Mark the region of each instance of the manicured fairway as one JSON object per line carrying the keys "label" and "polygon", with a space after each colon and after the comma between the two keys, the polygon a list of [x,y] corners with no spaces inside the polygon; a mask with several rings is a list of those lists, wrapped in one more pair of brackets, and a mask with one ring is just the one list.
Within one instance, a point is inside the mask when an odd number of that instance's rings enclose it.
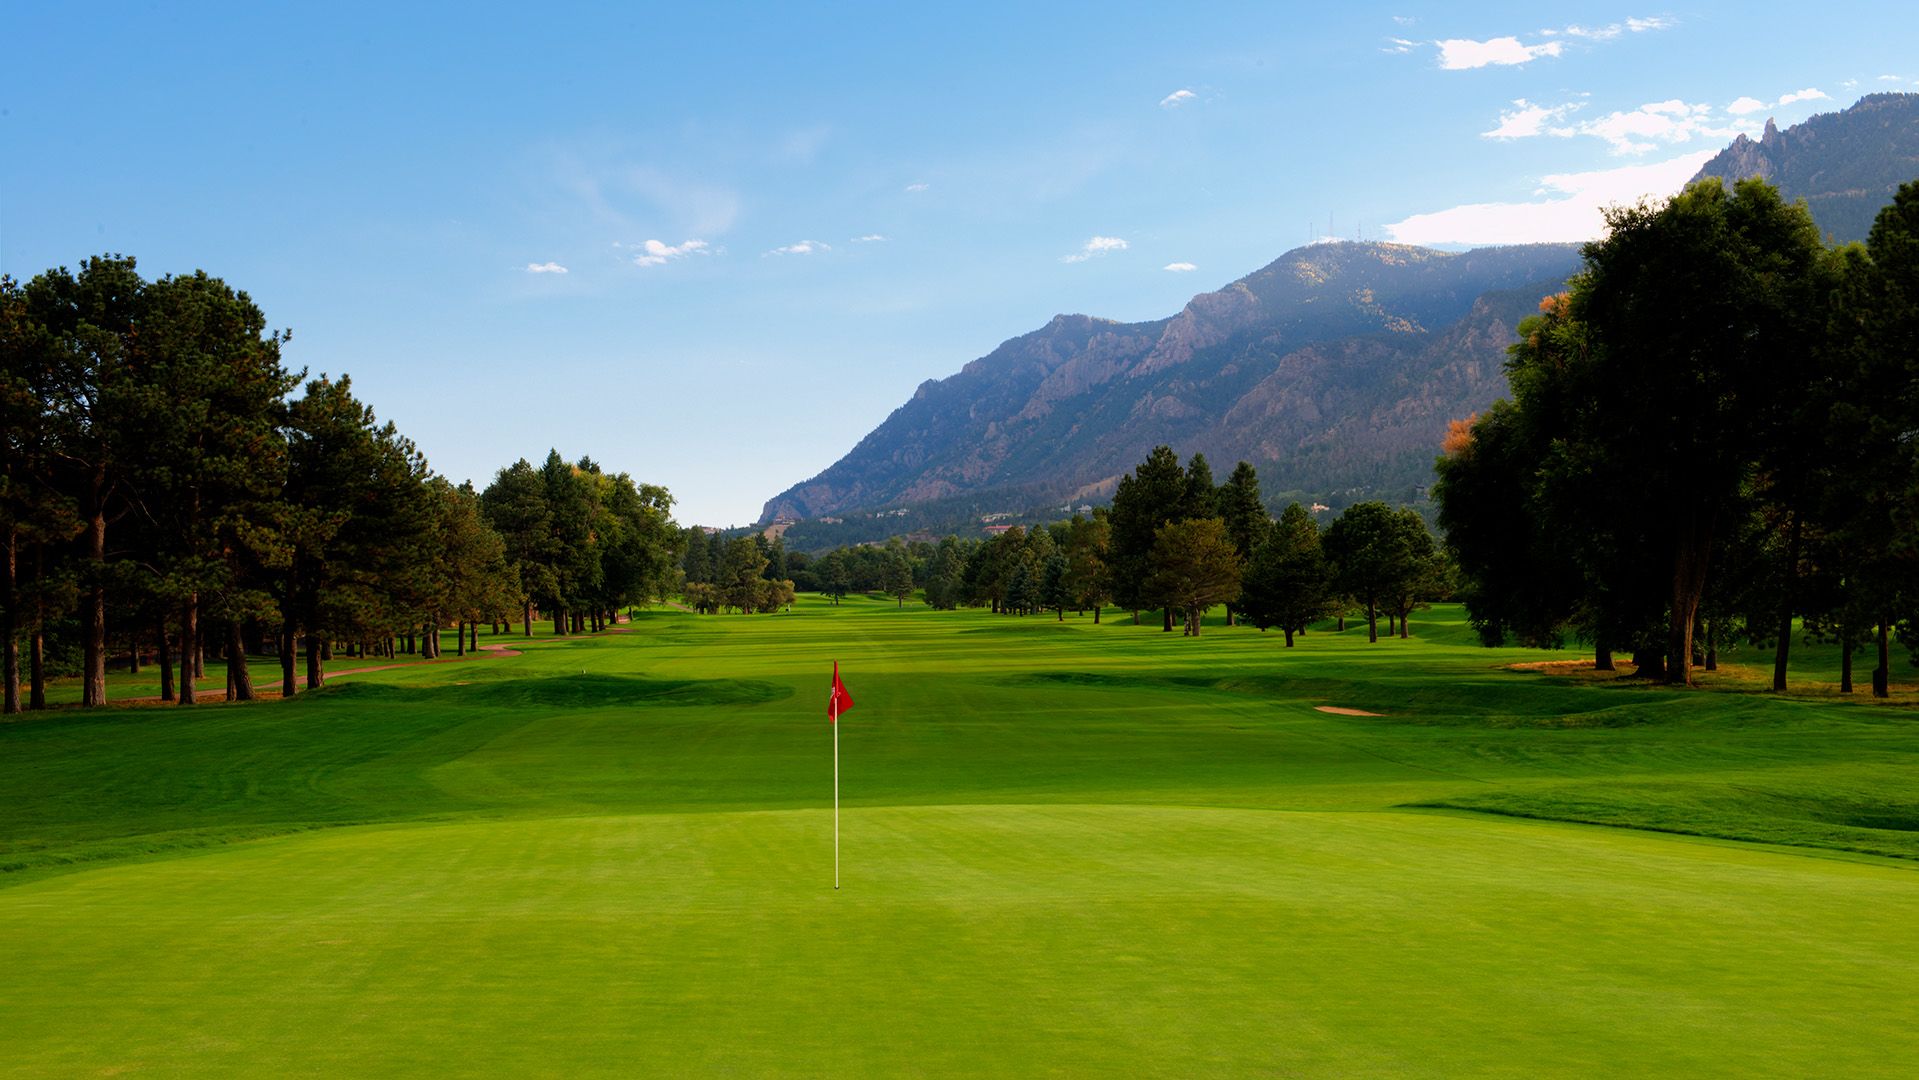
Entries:
{"label": "manicured fairway", "polygon": [[[1314,632],[1289,654],[1274,637],[1221,629],[1195,642],[1118,622],[1016,620],[852,601],[754,620],[659,614],[593,640],[533,642],[522,657],[367,674],[293,703],[34,718],[0,731],[0,1036],[8,1073],[839,1074],[1672,1075],[1905,1076],[1919,1056],[1919,878],[1914,713],[1900,706],[1571,682],[1504,670],[1522,654],[1476,650],[1446,611],[1408,643]],[[845,889],[832,892],[825,680],[836,657],[859,704],[844,722]],[[1375,718],[1326,715],[1318,704],[1383,713]],[[1516,815],[1639,824],[1613,829]]]}

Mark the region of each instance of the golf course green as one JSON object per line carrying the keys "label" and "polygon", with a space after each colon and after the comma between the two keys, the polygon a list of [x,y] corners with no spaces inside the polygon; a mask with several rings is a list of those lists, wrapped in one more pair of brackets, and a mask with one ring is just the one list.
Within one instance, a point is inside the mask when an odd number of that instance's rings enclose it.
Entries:
{"label": "golf course green", "polygon": [[[1755,692],[1761,678],[1732,664],[1694,691],[1513,667],[1568,655],[1478,648],[1456,607],[1419,613],[1410,641],[1315,629],[1287,651],[1278,636],[1210,621],[1196,640],[1118,615],[1015,618],[853,597],[836,607],[809,595],[785,615],[742,617],[655,611],[599,636],[498,638],[521,653],[363,672],[290,702],[52,711],[0,724],[0,1071],[8,1075],[616,1075],[1912,1076],[1919,1035],[1919,718],[1908,686],[1888,704],[1830,694],[1824,652],[1803,653],[1789,695]],[[857,705],[841,721],[842,888],[835,893],[828,681],[836,659]]]}

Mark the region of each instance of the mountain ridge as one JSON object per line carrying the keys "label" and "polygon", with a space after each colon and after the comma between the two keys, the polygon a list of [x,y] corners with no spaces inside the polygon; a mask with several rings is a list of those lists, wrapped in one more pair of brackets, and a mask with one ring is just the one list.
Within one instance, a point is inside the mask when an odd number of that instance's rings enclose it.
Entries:
{"label": "mountain ridge", "polygon": [[[1030,498],[1097,497],[1160,440],[1202,449],[1230,441],[1209,430],[1247,392],[1285,370],[1320,371],[1327,357],[1299,351],[1343,339],[1380,335],[1380,340],[1347,350],[1349,360],[1404,351],[1469,314],[1475,301],[1486,293],[1532,283],[1549,292],[1577,265],[1576,245],[1548,244],[1448,252],[1391,243],[1335,242],[1300,247],[1222,288],[1194,296],[1174,316],[1131,324],[1087,315],[1057,315],[1041,328],[1006,341],[946,379],[929,380],[832,467],[768,500],[760,521],[805,518],[885,505],[905,505],[995,489],[1020,490]],[[1276,455],[1302,438],[1268,412],[1255,427]],[[1309,401],[1301,416],[1319,412]]]}
{"label": "mountain ridge", "polygon": [[[1130,323],[1079,314],[1059,314],[1034,331],[1007,340],[947,378],[930,379],[832,466],[766,501],[760,523],[937,503],[995,512],[1106,496],[1120,477],[1160,442],[1225,463],[1245,458],[1259,468],[1267,491],[1313,494],[1333,503],[1363,496],[1418,501],[1447,422],[1483,409],[1506,391],[1503,362],[1519,321],[1578,268],[1578,244],[1534,244],[1448,252],[1397,244],[1340,241],[1298,247],[1243,277],[1195,297],[1166,318]],[[1782,130],[1769,120],[1760,139],[1739,136],[1693,177],[1767,178],[1788,198],[1804,198],[1823,232],[1840,242],[1862,239],[1899,184],[1919,176],[1919,94],[1885,93]]]}

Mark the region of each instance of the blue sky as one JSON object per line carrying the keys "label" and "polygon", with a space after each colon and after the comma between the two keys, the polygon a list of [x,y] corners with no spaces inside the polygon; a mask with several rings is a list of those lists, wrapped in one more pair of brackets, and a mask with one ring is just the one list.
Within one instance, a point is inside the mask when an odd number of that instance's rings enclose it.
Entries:
{"label": "blue sky", "polygon": [[1442,244],[1573,238],[1591,230],[1599,202],[1673,188],[1707,154],[1774,115],[1782,127],[1880,90],[1919,90],[1919,23],[1902,4],[1625,6],[1402,4],[1380,7],[1260,3],[1205,6],[847,5],[813,12],[786,5],[312,5],[298,12],[203,4],[14,5],[0,40],[0,270],[20,278],[106,250],[135,255],[149,275],[203,268],[248,291],[293,338],[288,359],[315,372],[350,373],[362,396],[419,442],[439,471],[483,485],[498,466],[557,447],[673,489],[683,522],[749,522],[764,499],[833,462],[915,389],[1062,312],[1154,319],[1326,232]]}

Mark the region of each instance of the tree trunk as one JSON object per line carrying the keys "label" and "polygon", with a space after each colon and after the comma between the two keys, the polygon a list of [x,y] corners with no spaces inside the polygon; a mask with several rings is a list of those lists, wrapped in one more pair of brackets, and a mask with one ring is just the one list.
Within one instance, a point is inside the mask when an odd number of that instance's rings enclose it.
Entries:
{"label": "tree trunk", "polygon": [[[184,650],[193,650],[196,654],[199,636],[197,594],[189,593],[182,608],[181,621],[181,638]],[[193,670],[197,665],[183,654],[181,686],[178,705],[189,706],[197,703],[197,673]]]}
{"label": "tree trunk", "polygon": [[321,688],[325,685],[324,665],[321,653],[319,635],[309,629],[305,639],[306,683],[309,691]]}
{"label": "tree trunk", "polygon": [[30,638],[29,661],[29,692],[28,711],[46,710],[46,700],[44,609],[36,623]]}
{"label": "tree trunk", "polygon": [[43,710],[46,706],[45,696],[44,629],[46,622],[46,611],[44,581],[44,544],[35,543],[35,614],[32,632],[29,637],[29,692],[27,706],[29,711]]}
{"label": "tree trunk", "polygon": [[531,629],[532,607],[530,600],[523,605],[523,636],[527,637],[531,637]]}
{"label": "tree trunk", "polygon": [[[194,679],[205,679],[205,650],[198,623],[196,609],[196,623],[195,634],[191,643],[193,675]],[[197,605],[197,596],[193,599]]]}
{"label": "tree trunk", "polygon": [[1613,652],[1610,642],[1603,633],[1596,633],[1594,637],[1595,653],[1595,670],[1602,671],[1615,671]]}
{"label": "tree trunk", "polygon": [[1878,622],[1877,633],[1877,666],[1873,673],[1873,696],[1879,698],[1889,698],[1889,659],[1888,620],[1882,616]]}
{"label": "tree trunk", "polygon": [[1675,539],[1667,649],[1670,665],[1665,677],[1667,682],[1676,685],[1690,685],[1694,626],[1705,584],[1712,544],[1711,521],[1702,520],[1700,511],[1695,507],[1685,510]]}
{"label": "tree trunk", "polygon": [[1633,662],[1635,666],[1634,677],[1662,681],[1666,678],[1667,672],[1664,653],[1657,649],[1643,645],[1634,652]]}
{"label": "tree trunk", "polygon": [[1336,631],[1342,633],[1345,629],[1345,615],[1342,613],[1337,616]]}
{"label": "tree trunk", "polygon": [[1842,651],[1840,693],[1845,694],[1853,693],[1853,646],[1850,623],[1848,622],[1841,626],[1840,643]]}
{"label": "tree trunk", "polygon": [[89,500],[89,514],[85,531],[86,559],[90,567],[82,597],[83,641],[83,666],[82,705],[88,708],[107,704],[106,677],[106,622],[105,549],[104,476],[96,470]]}
{"label": "tree trunk", "polygon": [[228,680],[231,691],[231,700],[252,701],[255,697],[244,641],[244,625],[239,619],[228,619],[227,660]]}
{"label": "tree trunk", "polygon": [[160,697],[162,702],[172,702],[176,697],[173,667],[168,635],[164,616],[156,619],[155,626],[157,647],[156,661],[160,669]]}
{"label": "tree trunk", "polygon": [[1802,526],[1801,516],[1794,514],[1790,525],[1785,570],[1782,580],[1778,629],[1774,661],[1772,688],[1774,692],[1785,692],[1788,659],[1790,648]]}
{"label": "tree trunk", "polygon": [[1093,608],[1094,621],[1095,625],[1099,625],[1101,620],[1101,605],[1095,604]]}
{"label": "tree trunk", "polygon": [[1408,623],[1411,607],[1401,610],[1399,617],[1399,637],[1403,640],[1409,639],[1410,635]]}
{"label": "tree trunk", "polygon": [[279,632],[276,648],[281,672],[281,694],[283,699],[291,699],[298,694],[297,677],[297,628],[291,620],[285,620]]}
{"label": "tree trunk", "polygon": [[553,615],[554,631],[555,636],[566,636],[566,617],[564,612],[556,607]]}
{"label": "tree trunk", "polygon": [[1163,632],[1170,632],[1173,628],[1173,622],[1172,609],[1168,606],[1163,609]]}
{"label": "tree trunk", "polygon": [[1285,648],[1292,648],[1294,645],[1294,629],[1289,626],[1283,628],[1285,639]]}
{"label": "tree trunk", "polygon": [[1377,612],[1374,604],[1370,599],[1367,604],[1367,615],[1369,638],[1369,644],[1378,642],[1377,623]]}
{"label": "tree trunk", "polygon": [[9,528],[6,539],[4,583],[0,583],[0,653],[4,654],[0,661],[0,679],[5,683],[0,692],[0,713],[11,715],[21,712],[18,635],[17,578],[17,534]]}
{"label": "tree trunk", "polygon": [[1705,670],[1714,671],[1718,670],[1717,659],[1716,637],[1717,619],[1710,619],[1705,621],[1706,650],[1705,655]]}
{"label": "tree trunk", "polygon": [[471,625],[470,642],[470,649],[475,652],[479,651],[479,643],[478,624],[475,620]]}

